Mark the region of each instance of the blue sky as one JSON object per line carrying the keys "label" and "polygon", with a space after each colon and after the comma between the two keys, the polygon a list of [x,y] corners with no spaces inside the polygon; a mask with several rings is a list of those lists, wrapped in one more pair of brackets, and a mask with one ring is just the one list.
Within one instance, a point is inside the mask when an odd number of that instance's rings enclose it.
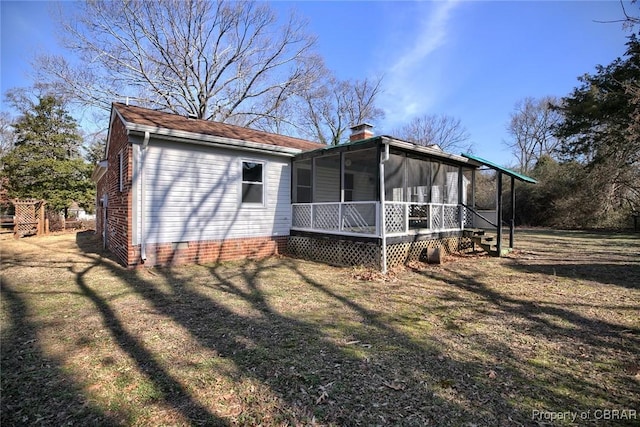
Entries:
{"label": "blue sky", "polygon": [[[374,125],[376,134],[386,134],[418,115],[443,113],[458,117],[469,131],[476,154],[505,165],[513,164],[512,156],[502,143],[508,138],[505,128],[516,102],[524,97],[565,96],[578,84],[578,76],[594,71],[597,64],[605,65],[623,54],[628,33],[618,24],[606,24],[594,22],[621,19],[622,13],[618,0],[604,1],[438,1],[434,2],[342,1],[274,2],[273,7],[284,14],[292,7],[309,20],[308,30],[318,37],[318,49],[329,67],[341,78],[361,78],[384,74],[384,92],[379,101],[386,114],[385,119]],[[30,59],[37,51],[58,49],[55,28],[49,17],[49,5],[44,2],[1,2],[1,88],[3,95],[8,88],[29,85]],[[639,8],[635,4],[626,10],[634,12]]]}

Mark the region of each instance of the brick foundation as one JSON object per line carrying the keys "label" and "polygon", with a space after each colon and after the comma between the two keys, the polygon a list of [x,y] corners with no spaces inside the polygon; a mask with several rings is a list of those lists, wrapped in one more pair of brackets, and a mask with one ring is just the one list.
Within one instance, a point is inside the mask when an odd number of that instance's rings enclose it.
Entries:
{"label": "brick foundation", "polygon": [[234,239],[222,241],[201,241],[179,242],[160,244],[146,244],[146,260],[142,262],[140,256],[141,245],[131,246],[129,259],[133,262],[129,262],[129,267],[143,266],[147,267],[189,264],[200,264],[245,259],[259,259],[286,252],[288,236],[280,236],[276,237],[265,237]]}

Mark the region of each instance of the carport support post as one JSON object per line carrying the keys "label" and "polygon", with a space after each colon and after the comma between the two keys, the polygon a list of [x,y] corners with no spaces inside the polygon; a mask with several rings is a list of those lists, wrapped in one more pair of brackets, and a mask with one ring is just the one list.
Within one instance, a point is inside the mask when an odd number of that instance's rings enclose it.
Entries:
{"label": "carport support post", "polygon": [[498,170],[497,175],[497,247],[497,256],[500,257],[502,248],[502,221],[503,217],[502,204],[502,193],[503,189],[502,180],[502,172]]}
{"label": "carport support post", "polygon": [[515,179],[512,175],[511,180],[511,189],[510,187],[511,195],[511,210],[510,229],[509,244],[509,248],[513,250],[514,246],[514,235],[515,213],[515,205],[516,201],[515,196]]}

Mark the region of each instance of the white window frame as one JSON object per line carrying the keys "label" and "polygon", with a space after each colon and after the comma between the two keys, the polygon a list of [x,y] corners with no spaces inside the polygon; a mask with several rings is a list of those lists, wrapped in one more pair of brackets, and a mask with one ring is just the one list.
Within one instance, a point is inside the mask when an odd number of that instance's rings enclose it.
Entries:
{"label": "white window frame", "polygon": [[[239,198],[239,202],[240,206],[247,207],[254,207],[258,208],[266,206],[266,176],[267,162],[261,160],[242,158],[244,159],[240,159],[239,167],[240,169]],[[243,163],[249,163],[260,164],[262,167],[262,180],[260,183],[249,181],[243,181]],[[243,201],[243,184],[262,185],[262,203],[246,202]]]}

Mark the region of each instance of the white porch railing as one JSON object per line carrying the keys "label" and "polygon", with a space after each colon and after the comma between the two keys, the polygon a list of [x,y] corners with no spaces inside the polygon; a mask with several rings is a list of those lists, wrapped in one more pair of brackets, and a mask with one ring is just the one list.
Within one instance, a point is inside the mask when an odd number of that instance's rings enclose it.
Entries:
{"label": "white porch railing", "polygon": [[[360,202],[304,203],[292,205],[292,229],[306,231],[374,237],[381,237],[380,202]],[[393,236],[407,234],[413,230],[429,232],[459,230],[471,225],[472,215],[468,215],[467,209],[460,205],[454,204],[420,203],[404,202],[384,202],[385,216],[385,234]]]}
{"label": "white porch railing", "polygon": [[422,203],[408,202],[385,202],[385,229],[386,235],[401,235],[406,234],[411,230],[423,230],[432,232],[441,231],[448,231],[459,230],[471,225],[472,217],[468,214],[467,209],[460,205],[456,204]]}
{"label": "white porch railing", "polygon": [[309,231],[328,232],[338,234],[379,237],[379,202],[347,202],[292,204],[292,229]]}

